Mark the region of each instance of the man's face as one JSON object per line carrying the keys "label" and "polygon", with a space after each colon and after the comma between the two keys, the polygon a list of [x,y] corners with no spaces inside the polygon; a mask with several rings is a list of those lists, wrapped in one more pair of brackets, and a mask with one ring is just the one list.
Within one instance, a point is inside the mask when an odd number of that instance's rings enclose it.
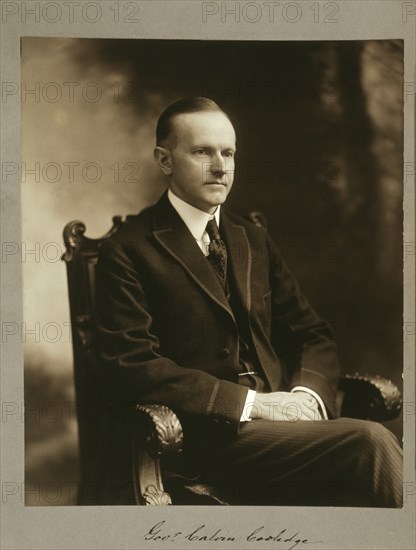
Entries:
{"label": "man's face", "polygon": [[236,141],[235,132],[231,123],[226,116],[219,112],[197,112],[178,115],[173,119],[173,131],[175,135],[175,144],[170,151],[170,185],[172,190],[178,197],[197,208],[209,213],[215,212],[217,206],[224,203],[233,183],[234,175],[234,157],[236,150]]}

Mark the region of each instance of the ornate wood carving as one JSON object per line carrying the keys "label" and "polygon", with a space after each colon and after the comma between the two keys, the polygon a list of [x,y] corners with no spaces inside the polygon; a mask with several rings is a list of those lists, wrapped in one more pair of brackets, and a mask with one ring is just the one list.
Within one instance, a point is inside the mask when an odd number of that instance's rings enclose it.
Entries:
{"label": "ornate wood carving", "polygon": [[183,435],[182,427],[178,418],[168,407],[157,405],[139,405],[135,408],[138,414],[143,417],[144,422],[149,426],[151,431],[148,435],[148,444],[149,452],[159,455],[170,453],[177,453],[182,451]]}
{"label": "ornate wood carving", "polygon": [[146,505],[161,506],[171,505],[172,503],[171,499],[168,493],[165,492],[158,489],[153,485],[148,485],[144,491],[143,496],[145,500]]}
{"label": "ornate wood carving", "polygon": [[171,501],[169,494],[164,491],[160,466],[160,455],[173,454],[182,451],[183,435],[182,428],[178,418],[168,407],[157,405],[138,405],[134,408],[137,422],[137,428],[133,435],[133,477],[136,494],[136,500],[138,504],[153,505],[170,505]]}
{"label": "ornate wood carving", "polygon": [[73,250],[80,247],[86,228],[85,224],[80,221],[76,220],[68,223],[64,228],[63,235],[66,251],[62,257],[62,260],[68,262],[72,261],[73,257]]}
{"label": "ornate wood carving", "polygon": [[392,420],[398,416],[402,408],[402,399],[400,391],[392,381],[377,375],[372,375],[355,373],[345,375],[340,379],[339,389],[345,392],[344,400],[345,404],[343,408],[346,409],[347,413],[358,418],[366,418],[371,420],[380,421]]}
{"label": "ornate wood carving", "polygon": [[92,239],[85,236],[86,226],[82,221],[76,220],[69,222],[65,227],[63,231],[63,238],[66,249],[66,251],[62,256],[62,260],[68,263],[73,261],[74,257],[74,251],[83,248],[91,248],[96,255],[99,245],[117,231],[120,226],[124,223],[121,216],[115,216],[112,218],[113,224],[109,231],[102,237],[97,239]]}

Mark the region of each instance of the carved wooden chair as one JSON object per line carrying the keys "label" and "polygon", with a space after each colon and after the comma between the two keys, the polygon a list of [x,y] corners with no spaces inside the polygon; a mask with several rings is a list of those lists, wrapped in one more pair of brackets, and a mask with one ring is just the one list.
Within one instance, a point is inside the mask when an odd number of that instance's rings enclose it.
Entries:
{"label": "carved wooden chair", "polygon": [[[74,377],[76,396],[80,459],[80,475],[78,504],[88,503],[81,497],[83,489],[96,465],[97,425],[91,422],[91,414],[95,416],[102,406],[96,394],[97,378],[100,374],[94,339],[95,283],[95,267],[99,249],[102,243],[117,231],[123,223],[121,216],[115,216],[110,230],[102,238],[92,239],[85,236],[86,226],[80,221],[71,221],[64,228],[63,235],[66,251],[62,257],[67,266],[67,270],[74,363]],[[170,494],[164,490],[165,477],[161,465],[165,457],[173,457],[182,451],[183,441],[182,427],[175,413],[166,406],[154,405],[142,405],[138,403],[130,411],[133,421],[131,449],[135,502],[139,505],[199,504],[226,504],[214,487],[197,483],[185,483]],[[401,395],[397,387],[389,380],[376,376],[355,374],[345,374],[340,380],[337,404],[339,413],[343,416],[372,420],[381,422],[393,419],[399,415],[402,404]],[[261,227],[267,226],[261,213],[253,212],[248,218]]]}

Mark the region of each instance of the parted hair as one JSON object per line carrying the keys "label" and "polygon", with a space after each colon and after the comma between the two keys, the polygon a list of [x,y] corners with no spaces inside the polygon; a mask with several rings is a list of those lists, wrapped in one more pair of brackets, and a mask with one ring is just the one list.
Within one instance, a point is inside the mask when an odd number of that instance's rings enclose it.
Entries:
{"label": "parted hair", "polygon": [[228,115],[211,99],[204,97],[193,97],[181,99],[168,106],[161,114],[158,120],[156,128],[156,145],[162,147],[172,147],[175,145],[173,128],[173,120],[175,116],[186,113],[205,112],[219,112],[223,114],[229,119]]}

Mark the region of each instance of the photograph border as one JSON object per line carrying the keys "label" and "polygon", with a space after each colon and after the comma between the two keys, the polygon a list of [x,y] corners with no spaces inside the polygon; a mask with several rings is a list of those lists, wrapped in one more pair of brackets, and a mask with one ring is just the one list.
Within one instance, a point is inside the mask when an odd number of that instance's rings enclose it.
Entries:
{"label": "photograph border", "polygon": [[[24,426],[20,415],[4,415],[8,403],[24,403],[23,364],[23,343],[14,340],[2,345],[1,382],[2,419],[1,426],[1,548],[87,549],[100,548],[146,549],[151,548],[272,548],[343,549],[392,548],[403,550],[414,548],[415,500],[415,330],[403,343],[403,422],[405,455],[404,468],[405,502],[402,509],[281,507],[243,507],[213,508],[180,506],[164,507],[105,506],[97,507],[27,507],[24,503]],[[363,3],[355,0],[278,2],[204,2],[196,0],[171,1],[167,0],[129,2],[104,0],[94,16],[94,1],[66,2],[74,8],[63,10],[60,20],[52,22],[53,12],[42,9],[47,5],[65,3],[43,1],[3,2],[1,17],[2,83],[20,83],[20,38],[26,36],[163,39],[244,40],[343,40],[404,39],[404,178],[403,187],[404,241],[413,251],[404,260],[404,323],[415,326],[415,87],[416,78],[414,66],[416,3],[393,0],[373,0]],[[6,101],[2,95],[1,161],[2,165],[1,218],[2,242],[20,242],[22,238],[20,173],[3,179],[3,167],[9,162],[21,163],[21,107],[19,93]],[[22,284],[22,266],[17,255],[1,265],[1,321],[21,323],[23,307]],[[146,539],[146,535],[155,524],[163,521],[170,530],[191,534],[201,525],[207,526],[206,534],[221,529],[224,536],[241,537],[238,541],[199,540],[194,537],[162,540]],[[246,541],[244,536],[261,525],[269,536],[284,531],[287,541]],[[137,7],[137,21],[126,18],[132,8]],[[307,541],[295,546],[288,540],[292,537]],[[331,5],[339,8],[328,20]],[[255,21],[259,13],[255,6],[261,6],[261,17]],[[277,5],[272,17],[268,8]]]}

